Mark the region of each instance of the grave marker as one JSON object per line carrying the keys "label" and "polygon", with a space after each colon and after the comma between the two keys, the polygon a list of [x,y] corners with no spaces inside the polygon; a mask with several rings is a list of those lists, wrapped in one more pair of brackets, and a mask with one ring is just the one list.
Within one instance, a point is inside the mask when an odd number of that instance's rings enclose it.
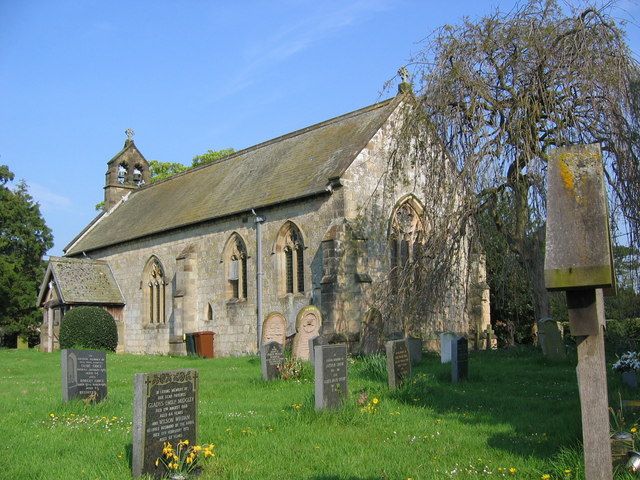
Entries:
{"label": "grave marker", "polygon": [[388,379],[389,386],[392,390],[397,388],[407,379],[411,376],[411,358],[408,344],[406,339],[404,340],[397,340],[386,342],[386,359]]}
{"label": "grave marker", "polygon": [[464,337],[459,337],[456,339],[451,341],[451,345],[452,357],[451,361],[452,381],[453,383],[457,383],[468,378],[468,340]]}
{"label": "grave marker", "polygon": [[347,395],[347,346],[344,344],[336,344],[332,345],[321,345],[315,347],[315,408],[318,410],[328,408],[336,408],[342,405],[343,400]]}
{"label": "grave marker", "polygon": [[315,336],[309,340],[309,350],[310,362],[315,365],[315,347],[321,345],[327,345],[328,343],[327,338],[323,336]]}
{"label": "grave marker", "polygon": [[278,312],[270,312],[264,321],[262,327],[261,346],[271,342],[276,342],[284,346],[286,339],[286,328],[287,322],[284,316]]}
{"label": "grave marker", "polygon": [[106,353],[104,351],[86,350],[64,349],[61,353],[62,389],[63,401],[67,401],[78,398],[95,402],[99,402],[106,397],[107,393]]}
{"label": "grave marker", "polygon": [[164,442],[171,442],[175,449],[178,441],[187,440],[194,445],[197,440],[198,371],[182,370],[135,374],[134,380],[133,450],[132,455],[133,478],[137,478],[147,473],[159,478],[164,473],[162,466],[156,467],[155,462],[161,456]]}
{"label": "grave marker", "polygon": [[451,342],[456,339],[457,339],[457,335],[453,332],[445,332],[440,334],[440,347],[441,363],[447,363],[451,361],[452,352],[451,349]]}
{"label": "grave marker", "polygon": [[562,335],[562,328],[559,322],[554,321],[551,319],[546,319],[538,322],[538,333],[542,349],[544,356],[552,360],[561,360],[566,358],[566,351]]}
{"label": "grave marker", "polygon": [[296,334],[294,338],[292,352],[294,358],[307,361],[310,359],[309,344],[309,339],[319,335],[322,322],[321,314],[317,307],[310,305],[302,308],[298,313],[296,320]]}
{"label": "grave marker", "polygon": [[264,380],[271,380],[280,378],[282,365],[284,364],[283,345],[277,342],[273,341],[261,346],[261,361],[262,375]]}

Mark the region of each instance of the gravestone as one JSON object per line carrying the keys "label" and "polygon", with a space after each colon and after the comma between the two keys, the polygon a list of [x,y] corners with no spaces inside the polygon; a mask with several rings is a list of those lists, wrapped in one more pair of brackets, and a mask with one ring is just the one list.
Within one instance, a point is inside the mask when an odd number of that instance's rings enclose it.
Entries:
{"label": "gravestone", "polygon": [[310,362],[315,365],[315,347],[321,345],[325,345],[329,344],[328,339],[324,336],[315,336],[309,340],[309,350]]}
{"label": "gravestone", "polygon": [[440,334],[440,349],[441,363],[446,363],[451,362],[452,355],[451,346],[451,342],[456,339],[457,339],[457,335],[453,332],[445,332]]}
{"label": "gravestone", "polygon": [[562,328],[560,323],[549,319],[539,321],[538,326],[539,338],[544,356],[552,360],[561,360],[566,358],[566,351],[562,334]]}
{"label": "gravestone", "polygon": [[261,345],[265,345],[271,342],[276,342],[281,345],[285,345],[286,337],[286,328],[287,322],[284,316],[278,312],[271,312],[265,319],[262,326]]}
{"label": "gravestone", "polygon": [[411,364],[414,366],[419,364],[422,360],[422,352],[423,344],[422,339],[414,337],[408,337],[406,338],[409,350],[411,360]]}
{"label": "gravestone", "polygon": [[366,355],[382,353],[385,347],[384,336],[384,324],[382,314],[376,309],[372,308],[367,313],[363,322],[360,345],[360,350],[362,354]]}
{"label": "gravestone", "polygon": [[468,378],[468,340],[464,337],[459,337],[456,339],[451,341],[451,354],[452,382],[455,383]]}
{"label": "gravestone", "polygon": [[277,342],[273,341],[261,346],[261,359],[262,375],[264,380],[271,380],[279,378],[281,374],[281,369],[284,362],[283,345]]}
{"label": "gravestone", "polygon": [[389,387],[393,390],[400,386],[404,381],[410,377],[411,373],[411,361],[409,347],[406,339],[404,340],[396,340],[387,342],[385,346],[386,348],[386,359]]}
{"label": "gravestone", "polygon": [[310,360],[309,343],[309,339],[319,335],[322,322],[321,314],[317,307],[310,305],[301,309],[298,313],[296,320],[296,334],[294,338],[292,352],[294,358],[307,361]]}
{"label": "gravestone", "polygon": [[80,399],[98,402],[107,396],[107,384],[106,355],[105,351],[86,350],[64,349],[61,353],[62,385],[62,389],[63,401],[66,402],[73,399]]}
{"label": "gravestone", "polygon": [[155,477],[160,477],[164,473],[162,466],[156,467],[155,462],[161,456],[164,442],[169,442],[175,447],[180,440],[188,440],[192,444],[196,444],[197,436],[198,371],[191,369],[136,374],[134,380],[133,450],[132,455],[133,478],[137,478],[145,474],[150,474]]}
{"label": "gravestone", "polygon": [[332,345],[321,345],[315,347],[315,407],[317,410],[329,408],[336,408],[342,405],[343,400],[347,397],[348,392],[347,387],[347,348],[346,344],[336,344]]}

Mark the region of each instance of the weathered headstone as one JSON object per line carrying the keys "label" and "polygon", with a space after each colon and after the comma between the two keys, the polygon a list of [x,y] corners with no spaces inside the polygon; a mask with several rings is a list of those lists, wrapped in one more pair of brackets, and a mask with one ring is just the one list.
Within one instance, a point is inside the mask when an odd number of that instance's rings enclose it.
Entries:
{"label": "weathered headstone", "polygon": [[80,399],[98,402],[107,396],[107,384],[106,355],[104,351],[86,350],[64,349],[61,353],[62,385],[62,393],[64,402],[74,399]]}
{"label": "weathered headstone", "polygon": [[407,342],[409,350],[411,360],[411,364],[414,366],[419,364],[422,360],[422,354],[423,344],[422,339],[414,337],[407,337]]}
{"label": "weathered headstone", "polygon": [[387,342],[385,346],[386,348],[386,359],[388,379],[388,384],[391,389],[395,389],[401,385],[404,381],[410,377],[411,373],[411,361],[408,343],[406,339],[404,340],[396,340]]}
{"label": "weathered headstone", "polygon": [[451,341],[451,354],[452,352],[451,360],[452,382],[455,383],[468,378],[468,340],[464,337],[459,337],[456,339]]}
{"label": "weathered headstone", "polygon": [[384,324],[382,315],[379,310],[372,308],[366,314],[362,324],[362,329],[360,343],[360,352],[365,355],[381,353],[384,351]]}
{"label": "weathered headstone", "polygon": [[341,406],[348,393],[347,386],[347,346],[344,344],[336,344],[332,345],[323,345],[315,347],[315,409],[337,408]]}
{"label": "weathered headstone", "polygon": [[283,345],[277,342],[273,341],[261,346],[261,359],[262,375],[264,380],[271,380],[279,378],[281,374],[281,369],[284,362]]}
{"label": "weathered headstone", "polygon": [[133,478],[137,478],[147,473],[159,478],[163,474],[162,463],[159,468],[154,463],[161,456],[164,442],[170,442],[175,447],[180,440],[187,440],[194,445],[197,439],[198,370],[182,370],[135,374],[134,382],[133,448],[132,457]]}
{"label": "weathered headstone", "polygon": [[268,314],[263,323],[262,330],[261,345],[266,345],[267,343],[274,342],[284,345],[286,340],[286,328],[287,322],[284,316],[278,312],[272,312]]}
{"label": "weathered headstone", "polygon": [[550,319],[539,321],[538,326],[538,333],[542,349],[544,356],[552,360],[561,360],[566,358],[566,351],[562,334],[562,328],[559,322],[554,321]]}
{"label": "weathered headstone", "polygon": [[451,342],[457,338],[456,334],[452,332],[445,332],[440,334],[440,349],[441,363],[446,363],[451,362],[452,353],[451,348]]}
{"label": "weathered headstone", "polygon": [[310,360],[309,345],[309,339],[319,335],[322,322],[321,314],[317,307],[311,305],[302,308],[298,313],[296,320],[296,334],[293,343],[292,353],[294,358],[302,360]]}
{"label": "weathered headstone", "polygon": [[495,336],[495,334],[491,327],[492,326],[488,326],[485,332],[486,338],[486,349],[489,350],[493,349],[493,345]]}
{"label": "weathered headstone", "polygon": [[309,359],[312,364],[315,364],[315,347],[321,345],[327,345],[329,342],[325,336],[315,336],[309,340],[309,353],[310,359]]}

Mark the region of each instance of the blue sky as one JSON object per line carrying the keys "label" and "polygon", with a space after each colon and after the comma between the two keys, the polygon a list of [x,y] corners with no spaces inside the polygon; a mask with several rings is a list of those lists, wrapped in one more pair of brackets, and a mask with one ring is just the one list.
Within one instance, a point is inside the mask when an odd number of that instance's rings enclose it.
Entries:
{"label": "blue sky", "polygon": [[[93,205],[102,200],[106,163],[123,145],[126,127],[135,129],[135,142],[146,158],[190,164],[192,157],[207,150],[230,147],[240,149],[375,102],[394,94],[395,90],[383,92],[383,85],[421,46],[421,41],[437,26],[458,21],[463,15],[477,16],[499,5],[510,9],[514,1],[383,1],[210,1],[146,0],[132,1],[0,0],[0,164],[7,164],[19,179],[24,179],[39,202],[47,224],[53,229],[56,244],[49,254],[60,255],[65,245],[97,214]],[[618,2],[616,16],[633,19],[640,14],[637,0]],[[638,52],[640,33],[636,24],[627,26],[631,47]]]}

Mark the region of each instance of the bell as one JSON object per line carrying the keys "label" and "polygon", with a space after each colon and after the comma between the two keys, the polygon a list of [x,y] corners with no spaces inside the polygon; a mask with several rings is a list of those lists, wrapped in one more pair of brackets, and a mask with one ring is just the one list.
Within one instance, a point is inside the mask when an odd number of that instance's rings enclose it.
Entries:
{"label": "bell", "polygon": [[636,451],[629,451],[628,454],[629,459],[627,463],[627,470],[631,473],[636,473],[640,471],[640,453]]}

